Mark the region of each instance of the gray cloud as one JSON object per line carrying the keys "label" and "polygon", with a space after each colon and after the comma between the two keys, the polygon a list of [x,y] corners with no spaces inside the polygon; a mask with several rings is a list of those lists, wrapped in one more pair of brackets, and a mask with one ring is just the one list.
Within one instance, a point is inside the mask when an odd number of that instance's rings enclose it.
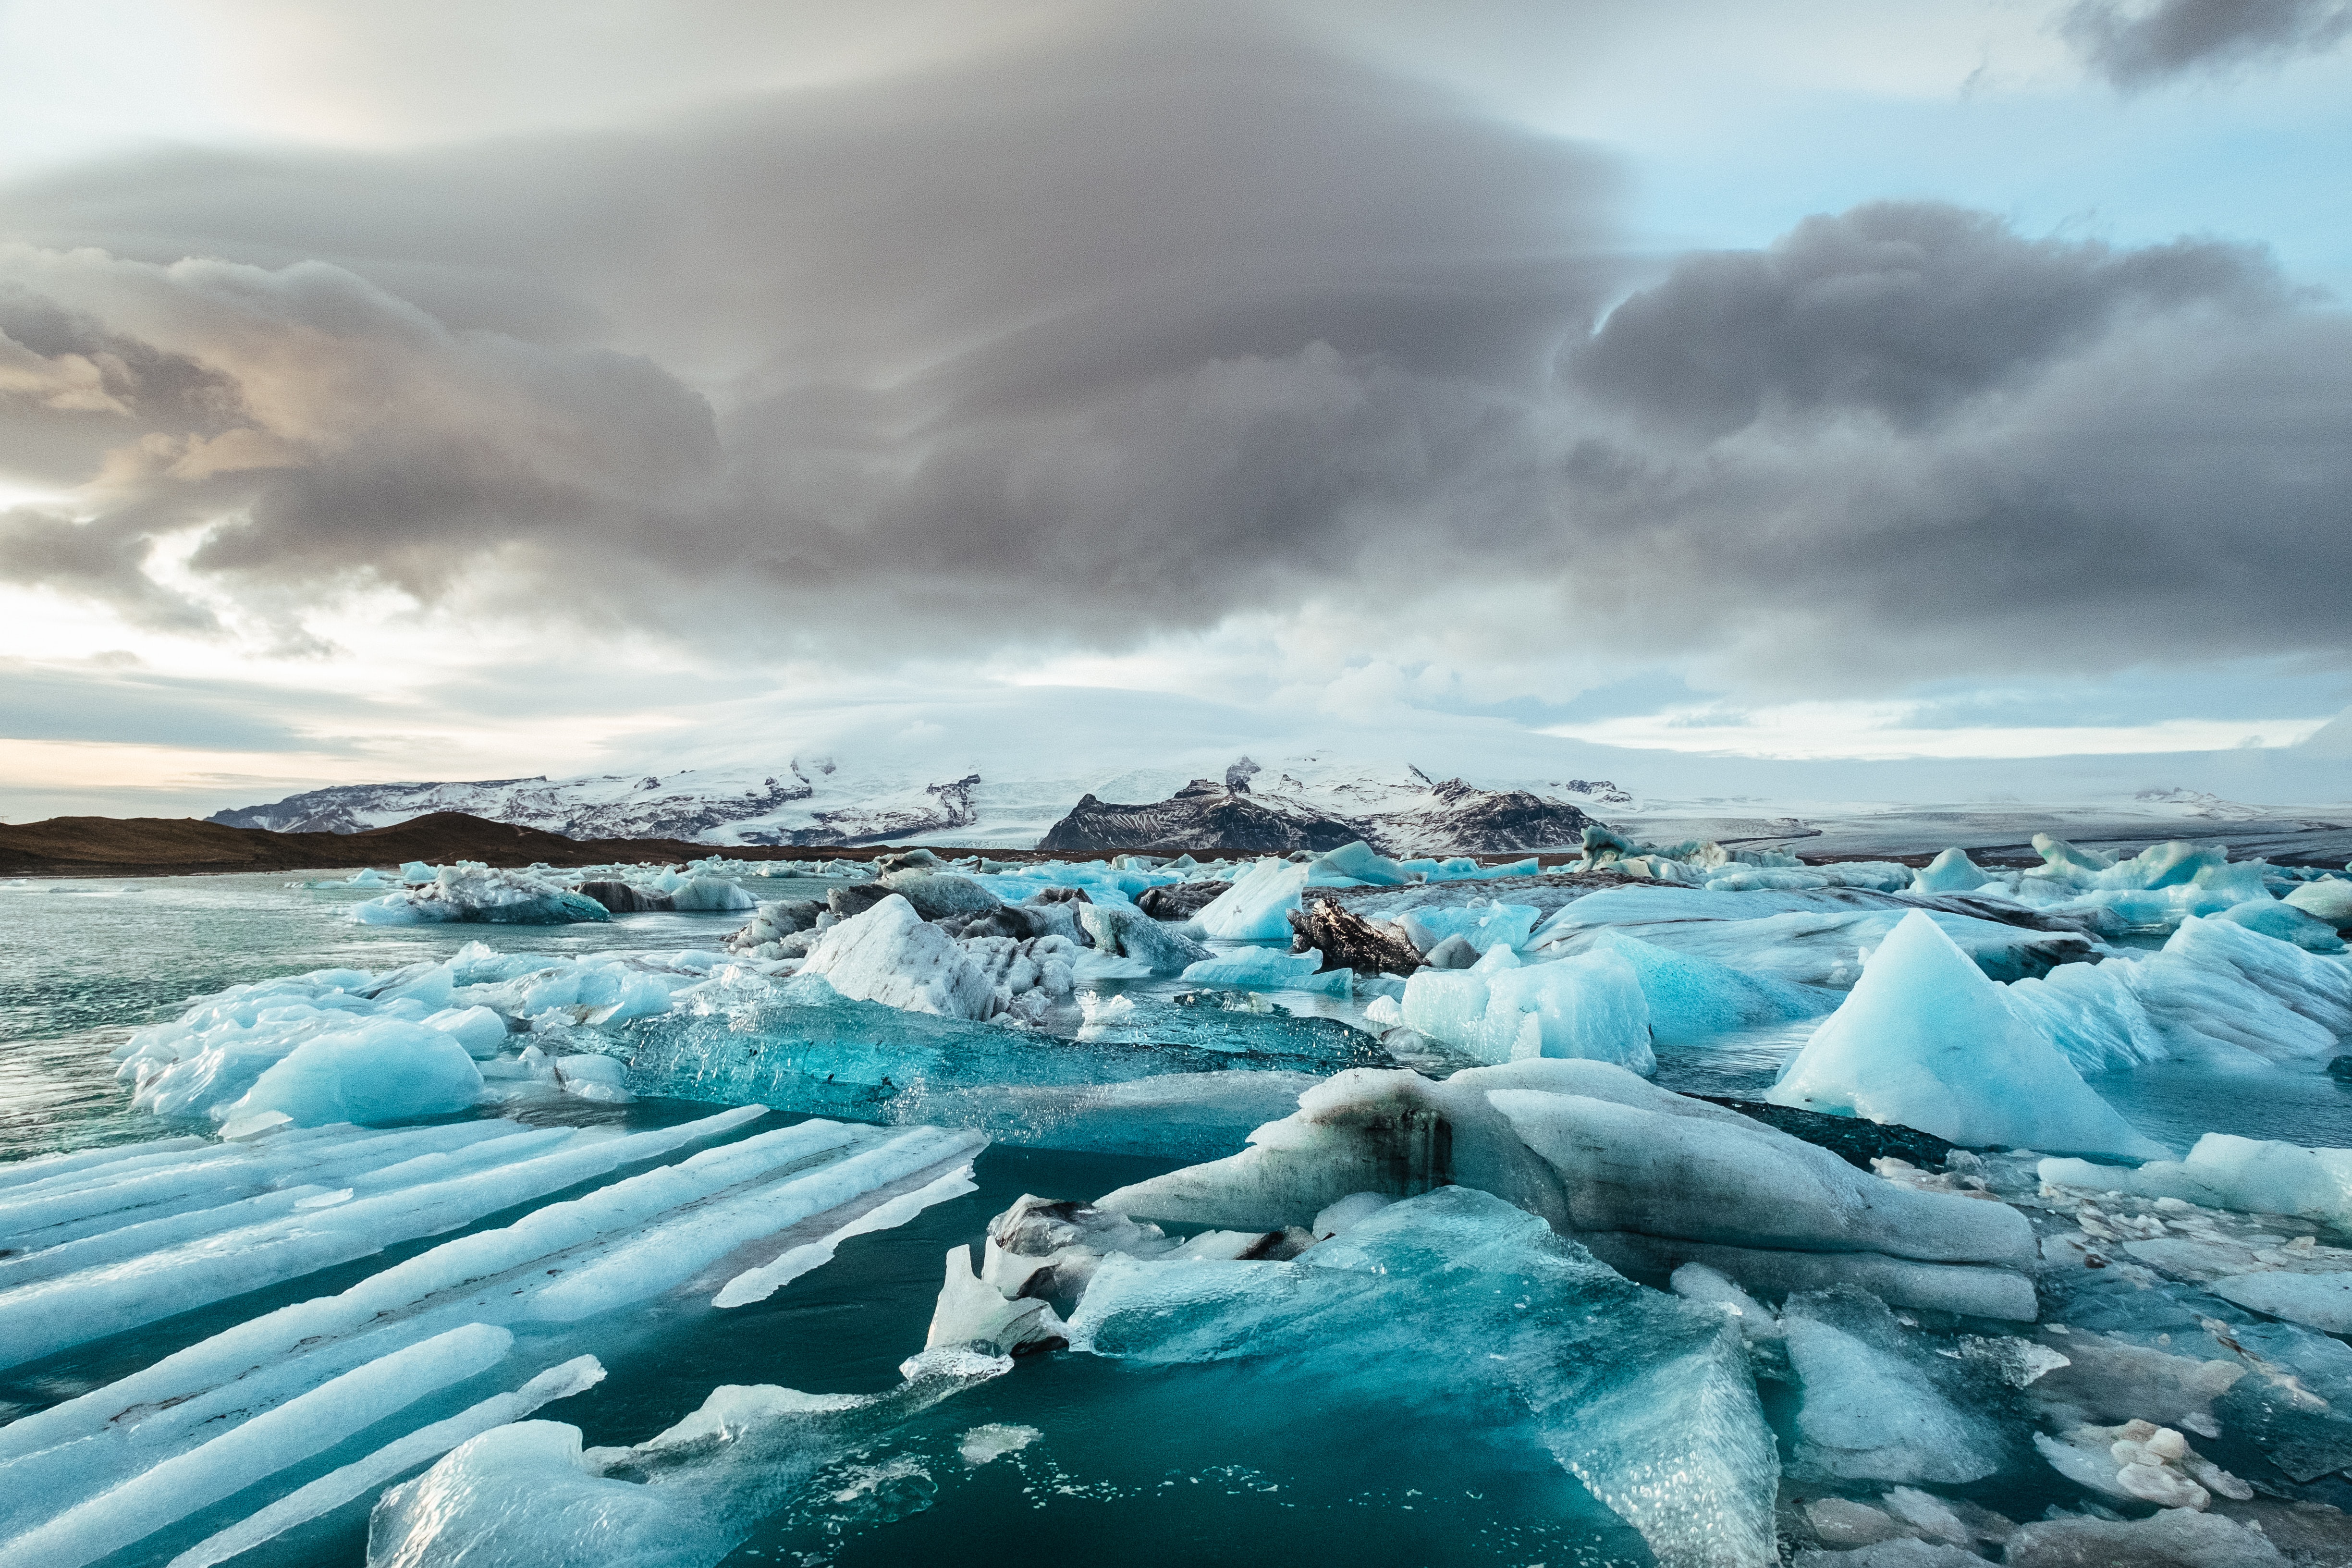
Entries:
{"label": "gray cloud", "polygon": [[[2342,313],[2295,295],[2260,252],[2198,239],[2137,248],[2024,237],[1990,215],[1886,203],[1807,220],[1765,251],[1689,257],[1599,319],[1636,275],[1614,237],[1615,166],[1591,150],[1482,118],[1459,101],[1211,13],[1135,10],[1073,36],[912,74],[765,98],[642,128],[381,155],[169,153],[0,192],[0,289],[83,328],[45,342],[1,428],[71,426],[101,449],[97,521],[0,545],[0,568],[26,581],[43,550],[85,547],[78,590],[140,602],[134,541],[214,518],[191,568],[243,595],[284,597],[377,582],[567,619],[572,637],[629,628],[751,653],[951,659],[1016,647],[1108,647],[1318,599],[1416,615],[1436,595],[1545,588],[1543,612],[1508,628],[1532,650],[1581,644],[1718,657],[1742,678],[1884,688],[1922,672],[2291,651],[2339,659],[2352,475],[2352,329]],[[59,358],[104,338],[137,396],[58,407]]]}
{"label": "gray cloud", "polygon": [[2126,91],[2196,71],[2209,71],[2331,49],[2352,32],[2352,4],[2345,0],[2160,0],[2126,6],[2121,0],[2079,0],[2063,15],[2060,30],[2094,70]]}
{"label": "gray cloud", "polygon": [[162,630],[204,634],[218,629],[211,612],[153,582],[144,568],[153,541],[121,519],[79,522],[42,508],[20,507],[0,511],[0,580],[21,586],[47,588],[112,605],[132,624]]}
{"label": "gray cloud", "polygon": [[1698,256],[1682,261],[1662,284],[1629,298],[1572,357],[1573,374],[1598,395],[1712,437],[1740,429],[1772,409],[1798,416],[1863,409],[1915,426],[1975,395],[2012,384],[2080,351],[2126,317],[2210,302],[2258,309],[2276,305],[2283,290],[2266,258],[2252,248],[2195,240],[2121,252],[2100,243],[2025,239],[1995,216],[1928,203],[1879,203],[1804,221],[1766,250]]}

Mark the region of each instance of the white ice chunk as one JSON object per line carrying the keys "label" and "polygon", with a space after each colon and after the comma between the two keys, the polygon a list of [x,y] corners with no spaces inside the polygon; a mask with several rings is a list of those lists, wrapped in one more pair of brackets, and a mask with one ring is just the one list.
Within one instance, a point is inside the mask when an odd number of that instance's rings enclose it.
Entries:
{"label": "white ice chunk", "polygon": [[716,877],[698,877],[686,881],[669,893],[674,910],[681,911],[704,912],[748,910],[757,909],[757,900],[735,882]]}
{"label": "white ice chunk", "polygon": [[1940,852],[1914,879],[1911,891],[1923,893],[1973,892],[1992,879],[1992,875],[1976,865],[1963,849],[1952,847]]}
{"label": "white ice chunk", "polygon": [[2333,876],[2302,884],[2284,895],[2284,902],[2326,923],[2340,932],[2352,930],[2352,880],[2340,876]]}
{"label": "white ice chunk", "polygon": [[1288,913],[1301,909],[1301,894],[1307,882],[1308,866],[1270,858],[1257,861],[1224,891],[1200,910],[1192,923],[1201,936],[1213,941],[1276,941],[1289,938]]}
{"label": "white ice chunk", "polygon": [[1775,1103],[1914,1127],[1971,1147],[1997,1145],[2161,1158],[2167,1150],[2136,1131],[2083,1081],[2078,1072],[2050,1041],[2011,1012],[2002,994],[1922,910],[1904,918],[1873,957],[1852,994],[1796,1057],[1767,1097]]}
{"label": "white ice chunk", "polygon": [[828,929],[812,948],[800,974],[823,978],[845,998],[877,1002],[906,1010],[963,1019],[986,1019],[996,1010],[996,989],[983,971],[938,926],[923,921],[904,896],[894,893],[860,913]]}
{"label": "white ice chunk", "polygon": [[[464,862],[446,868],[404,867],[403,881],[423,884],[352,907],[351,920],[363,924],[410,925],[461,921],[541,925],[606,921],[610,915],[604,906],[534,870],[493,869],[478,863]],[[430,872],[430,880],[410,877],[411,869]]]}

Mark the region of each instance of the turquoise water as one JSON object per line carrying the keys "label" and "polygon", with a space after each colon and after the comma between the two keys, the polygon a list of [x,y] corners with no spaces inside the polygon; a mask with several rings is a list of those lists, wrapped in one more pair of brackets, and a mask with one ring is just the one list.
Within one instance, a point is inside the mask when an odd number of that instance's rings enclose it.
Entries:
{"label": "turquoise water", "polygon": [[[1434,1407],[1406,1370],[1394,1387],[1335,1396],[1311,1375],[1259,1362],[1158,1368],[1049,1352],[822,1463],[798,1496],[752,1522],[730,1564],[1021,1563],[1070,1553],[1124,1563],[1636,1564],[1650,1561],[1643,1542],[1521,1431],[1483,1425],[1476,1412]],[[381,970],[447,956],[467,942],[553,955],[720,947],[740,914],[657,914],[559,928],[358,926],[348,910],[375,890],[304,885],[282,875],[0,884],[0,1160],[205,1130],[130,1111],[108,1054],[134,1030],[226,985],[337,966]],[[702,1297],[673,1295],[535,1358],[594,1352],[611,1373],[593,1391],[548,1406],[537,1417],[578,1426],[588,1447],[634,1445],[678,1421],[722,1384],[772,1384],[827,1394],[876,1394],[898,1384],[899,1362],[921,1348],[948,1250],[981,1244],[987,1221],[1024,1193],[1084,1199],[1180,1164],[1178,1159],[990,1148],[975,1163],[977,1191],[928,1209],[899,1228],[849,1239],[832,1261],[761,1302],[721,1312]],[[2352,1147],[2352,1086],[2315,1074],[2211,1075],[2148,1068],[2097,1084],[2144,1129],[2181,1147],[2207,1129]],[[80,1394],[259,1313],[342,1289],[465,1231],[439,1235],[0,1373],[0,1423]],[[514,1383],[496,1369],[403,1411],[392,1430],[368,1429],[106,1560],[110,1565],[160,1564],[287,1489]],[[1811,1029],[1804,1025],[1661,1055],[1661,1083],[1707,1092],[1756,1094]],[[236,1561],[263,1568],[364,1562],[371,1493]],[[614,1108],[566,1097],[510,1109],[524,1120],[662,1125],[709,1113],[709,1104],[656,1098]],[[964,1435],[987,1423],[1034,1429],[1028,1445],[979,1466],[961,1455]],[[1990,1482],[1985,1500],[2030,1518],[2053,1483],[2039,1470]],[[626,1169],[466,1227],[485,1230],[621,1175]],[[1286,994],[1286,1007],[1354,1019],[1355,1004]],[[826,883],[776,880],[761,897],[820,895]],[[737,1132],[745,1137],[799,1119],[772,1115]],[[1473,1353],[1474,1345],[1432,1343],[1432,1358]],[[1129,987],[1151,997],[1177,989],[1163,980]]]}
{"label": "turquoise water", "polygon": [[[820,1470],[807,1495],[755,1527],[730,1563],[1033,1563],[1042,1551],[1142,1564],[1345,1560],[1371,1568],[1433,1563],[1643,1563],[1642,1542],[1545,1454],[1467,1431],[1439,1444],[1412,1410],[1323,1409],[1307,1385],[1285,1393],[1280,1421],[1233,1419],[1237,1409],[1268,1410],[1266,1371],[1219,1366],[1145,1370],[1057,1352],[1031,1359]],[[0,1160],[207,1130],[129,1111],[107,1053],[136,1029],[221,986],[333,966],[380,970],[447,955],[467,942],[565,956],[612,949],[717,948],[741,915],[638,915],[563,928],[358,926],[347,911],[372,890],[303,887],[283,875],[0,885]],[[603,1330],[590,1345],[611,1374],[594,1390],[546,1407],[538,1417],[578,1425],[588,1446],[634,1444],[675,1423],[724,1384],[776,1384],[822,1393],[877,1393],[898,1383],[898,1363],[921,1348],[948,1250],[982,1242],[986,1222],[1025,1192],[1085,1198],[1176,1166],[1178,1160],[990,1148],[975,1163],[976,1192],[930,1208],[900,1228],[848,1240],[833,1261],[761,1303],[721,1312],[701,1298],[673,1299]],[[0,1373],[0,1422],[69,1399],[262,1312],[337,1290],[458,1235],[512,1223],[520,1209]],[[105,1561],[159,1565],[290,1487],[359,1458],[387,1439],[373,1428]],[[372,1493],[236,1560],[253,1568],[363,1563]],[[604,1108],[567,1099],[524,1117],[654,1125],[708,1113],[711,1106],[662,1099]],[[1021,1451],[977,1467],[958,1457],[961,1435],[981,1423],[1016,1423],[1040,1434]],[[514,1381],[496,1371],[436,1394],[398,1416],[398,1430],[456,1412]],[[761,896],[820,894],[779,881]],[[778,1116],[752,1124],[742,1136],[799,1119]]]}

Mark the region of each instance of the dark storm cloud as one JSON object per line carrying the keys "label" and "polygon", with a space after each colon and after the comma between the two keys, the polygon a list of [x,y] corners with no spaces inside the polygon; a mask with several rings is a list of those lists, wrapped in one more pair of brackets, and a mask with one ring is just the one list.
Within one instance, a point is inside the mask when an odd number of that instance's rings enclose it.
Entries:
{"label": "dark storm cloud", "polygon": [[2094,69],[2121,89],[2131,89],[2185,74],[2328,50],[2352,33],[2352,4],[2345,0],[2163,0],[2127,5],[2117,0],[2080,0],[2064,14],[2060,29]]}
{"label": "dark storm cloud", "polygon": [[2155,313],[2196,302],[2235,300],[2253,309],[2275,304],[2281,289],[2264,256],[2246,247],[2189,241],[2123,252],[2097,243],[2024,239],[1995,216],[1937,205],[1880,203],[1805,221],[1766,250],[1701,255],[1682,261],[1662,284],[1629,298],[1572,359],[1576,376],[1597,394],[1712,437],[1740,429],[1772,407],[1800,416],[1847,408],[1870,410],[1900,426],[1917,426],[1972,397],[2076,353],[2130,312]]}
{"label": "dark storm cloud", "polygon": [[[1634,274],[1615,253],[1607,161],[1215,12],[1186,10],[918,75],[779,97],[652,128],[382,156],[168,155],[0,193],[0,219],[32,247],[0,252],[0,288],[84,326],[0,359],[0,417],[106,433],[94,521],[24,538],[78,561],[77,590],[141,603],[142,542],[194,517],[218,517],[189,566],[234,592],[278,597],[373,581],[570,615],[573,628],[646,630],[713,646],[939,658],[1050,645],[1106,647],[1319,598],[1412,613],[1433,594],[1548,585],[1553,607],[1517,629],[1532,649],[1595,639],[1673,652],[1737,649],[1745,669],[1825,666],[1857,683],[2058,658],[2109,668],[2158,654],[2341,650],[2352,455],[2352,361],[2345,315],[2294,295],[2259,252],[2199,240],[2135,249],[2023,237],[1989,215],[1888,203],[1806,221],[1766,251],[1689,257],[1594,323]],[[59,573],[0,545],[0,571]]]}

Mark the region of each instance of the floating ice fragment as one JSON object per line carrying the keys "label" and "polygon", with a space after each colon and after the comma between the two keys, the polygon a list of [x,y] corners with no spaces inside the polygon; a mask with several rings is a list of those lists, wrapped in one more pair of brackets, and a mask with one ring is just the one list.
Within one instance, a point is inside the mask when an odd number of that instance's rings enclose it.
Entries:
{"label": "floating ice fragment", "polygon": [[1344,969],[1318,973],[1323,955],[1314,951],[1296,954],[1271,948],[1235,949],[1186,966],[1180,978],[1191,984],[1213,987],[1249,990],[1305,990],[1341,995],[1348,994],[1353,973]]}
{"label": "floating ice fragment", "polygon": [[376,1124],[464,1110],[479,1100],[483,1079],[467,1048],[447,1031],[381,1017],[350,1031],[310,1037],[265,1070],[243,1097],[221,1110],[225,1131],[232,1137],[250,1119],[275,1111],[299,1127],[341,1122]]}
{"label": "floating ice fragment", "polygon": [[1020,1425],[992,1423],[971,1428],[964,1436],[958,1448],[959,1456],[970,1466],[983,1466],[1001,1457],[1021,1451],[1043,1436],[1037,1428]]}
{"label": "floating ice fragment", "polygon": [[2238,1305],[2335,1334],[2352,1334],[2352,1272],[2310,1273],[2274,1270],[2230,1276],[2214,1282],[2209,1289]]}
{"label": "floating ice fragment", "polygon": [[1200,935],[1212,941],[1286,941],[1290,934],[1287,914],[1301,908],[1301,893],[1307,882],[1308,866],[1269,858],[1259,860],[1235,879],[1233,885],[1195,916],[1192,924]]}
{"label": "floating ice fragment", "polygon": [[2121,1191],[2153,1198],[2173,1197],[2205,1205],[2247,1213],[2292,1215],[2352,1231],[2352,1150],[2315,1148],[2210,1132],[2200,1138],[2183,1162],[2156,1161],[2133,1169],[2097,1164],[2079,1159],[2051,1158],[2042,1161],[2037,1173],[2043,1183],[2101,1191]]}
{"label": "floating ice fragment", "polygon": [[[404,867],[403,881],[423,881],[423,885],[352,907],[351,918],[359,923],[390,925],[427,924],[457,921],[540,925],[606,921],[610,915],[602,904],[530,870],[494,870],[478,863],[465,862],[436,871],[423,867]],[[430,879],[410,878],[411,869],[430,871]]]}
{"label": "floating ice fragment", "polygon": [[2352,929],[2352,880],[2340,876],[2332,876],[2299,885],[2284,896],[2284,902],[2342,932]]}
{"label": "floating ice fragment", "polygon": [[986,1019],[996,1010],[996,991],[986,973],[939,926],[924,921],[905,898],[894,893],[864,911],[828,929],[812,949],[800,974],[824,979],[839,995],[855,1000],[870,1000],[905,1010],[961,1019]]}
{"label": "floating ice fragment", "polygon": [[2000,1449],[1986,1440],[1983,1420],[1958,1406],[1926,1368],[1926,1350],[1910,1345],[1885,1305],[1866,1294],[1850,1291],[1791,1296],[1780,1319],[1789,1357],[1803,1393],[1795,1420],[1800,1438],[1793,1462],[1802,1469],[1834,1479],[1963,1484],[1993,1473],[2001,1464]]}
{"label": "floating ice fragment", "polygon": [[1792,1061],[1767,1097],[1774,1103],[1915,1127],[1963,1145],[2025,1147],[2149,1158],[2168,1152],[2136,1131],[2085,1084],[2063,1053],[2011,1011],[2000,992],[1924,911],[1906,915],[1874,954],[1852,994]]}

